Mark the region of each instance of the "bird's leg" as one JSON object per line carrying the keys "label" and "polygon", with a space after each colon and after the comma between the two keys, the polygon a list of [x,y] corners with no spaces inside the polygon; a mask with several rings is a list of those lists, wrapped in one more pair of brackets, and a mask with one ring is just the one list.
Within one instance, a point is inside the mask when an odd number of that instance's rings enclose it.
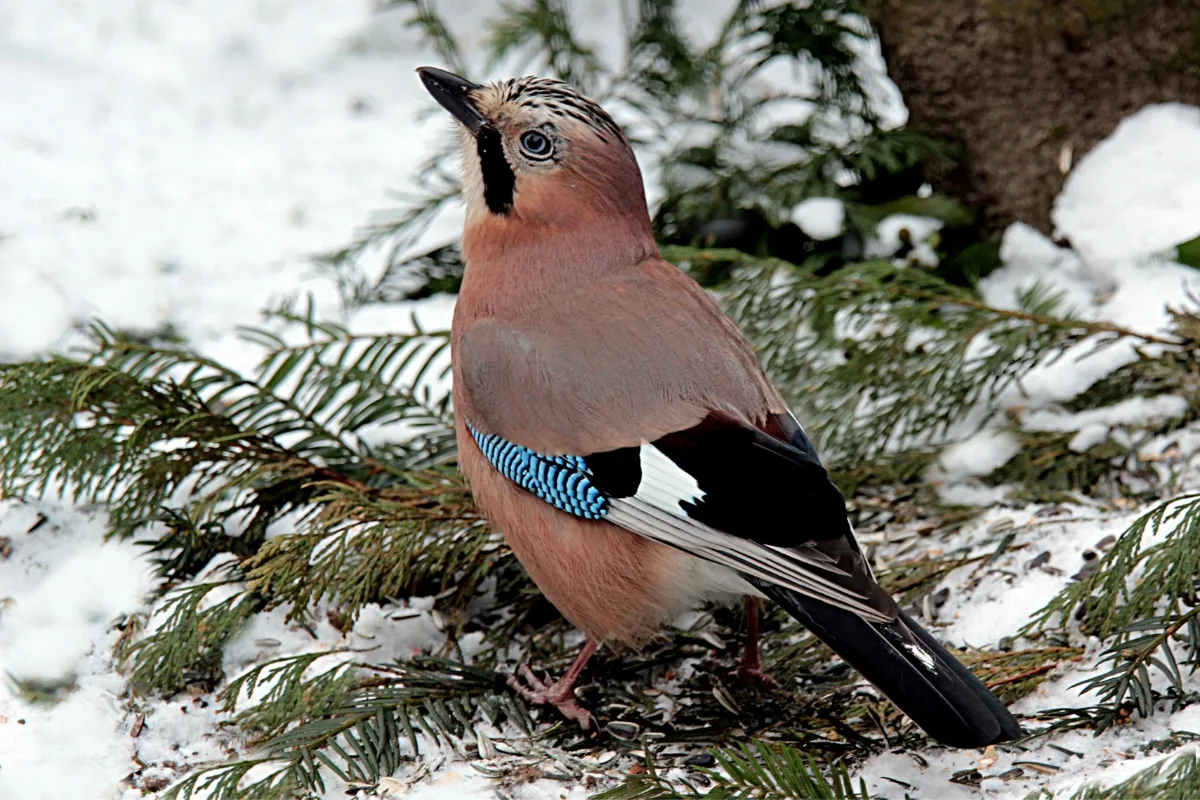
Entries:
{"label": "bird's leg", "polygon": [[760,658],[758,619],[761,602],[758,597],[747,597],[747,635],[740,663],[736,671],[736,676],[741,680],[762,689],[770,690],[777,687],[776,681],[763,671]]}
{"label": "bird's leg", "polygon": [[528,665],[521,665],[518,669],[519,679],[516,675],[508,677],[508,685],[520,696],[530,703],[552,705],[566,718],[577,722],[582,728],[587,729],[595,725],[591,713],[579,704],[574,694],[575,684],[589,659],[597,648],[598,644],[595,640],[589,640],[566,673],[558,680],[549,685],[536,676]]}

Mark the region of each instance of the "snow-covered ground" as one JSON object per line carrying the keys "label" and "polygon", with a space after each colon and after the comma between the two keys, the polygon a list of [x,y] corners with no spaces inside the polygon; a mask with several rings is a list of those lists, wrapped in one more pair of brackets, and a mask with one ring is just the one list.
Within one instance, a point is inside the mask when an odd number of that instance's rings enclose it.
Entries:
{"label": "snow-covered ground", "polygon": [[[241,365],[255,358],[232,334],[275,298],[306,291],[330,314],[338,308],[333,284],[313,272],[308,256],[345,244],[374,211],[393,205],[387,190],[405,187],[416,166],[448,130],[411,71],[436,60],[394,14],[372,18],[366,0],[9,0],[0,6],[0,340],[0,359],[22,358],[65,346],[77,324],[94,316],[123,328],[157,329],[169,324],[204,352]],[[139,611],[155,579],[146,560],[131,543],[103,542],[103,512],[48,502],[37,508],[0,500],[0,675],[71,687],[57,704],[32,703],[0,680],[0,798],[136,798],[178,774],[171,766],[225,758],[238,743],[218,729],[212,698],[188,696],[131,707],[111,658],[117,617]],[[1049,280],[1082,315],[1156,333],[1196,272],[1154,256],[1200,231],[1200,109],[1168,105],[1142,111],[1078,164],[1056,208],[1056,223],[1075,248],[1066,251],[1025,226],[1014,226],[1004,238],[1005,267],[986,281],[986,299],[1005,306],[1029,280]],[[1018,525],[1018,540],[1048,551],[1062,574],[1014,568],[1012,582],[993,576],[966,590],[967,574],[949,576],[953,599],[940,612],[950,641],[984,647],[1012,634],[1074,573],[1081,551],[1122,530],[1137,512],[1076,507],[1067,522],[1037,517],[1035,508],[1011,508],[969,482],[1013,450],[1005,436],[987,430],[944,456],[945,493],[984,501],[980,519],[961,534],[965,543],[1004,516]],[[1044,748],[1028,758],[1061,766],[1052,776],[1029,771],[1016,781],[984,780],[989,796],[1020,798],[1039,784],[1060,790],[1090,778],[1119,779],[1142,765],[1138,744],[1200,726],[1196,708],[1144,720],[1097,738],[1078,732],[1055,741],[1082,756]],[[345,645],[368,635],[400,657],[438,642],[428,600],[408,600],[412,615],[397,622],[393,609],[367,611],[347,641],[329,625],[303,636],[274,615],[261,616],[225,654],[230,675],[266,658]],[[1005,404],[1039,411],[1052,430],[1078,430],[1081,444],[1131,415],[1178,413],[1176,409],[1130,407],[1072,416],[1052,408],[1133,356],[1115,346],[1080,361],[1066,359],[1031,376]],[[880,756],[863,769],[873,792],[885,797],[975,797],[979,791],[946,782],[955,771],[978,766],[979,753],[925,753],[926,767],[904,753]],[[412,792],[425,800],[492,796],[489,782],[465,765],[446,760]],[[443,3],[467,53],[479,50],[482,18],[495,8],[492,0]],[[619,45],[613,3],[593,0],[573,4],[605,55]],[[1017,706],[1022,711],[1081,703],[1071,685],[1087,674],[1087,660],[1076,671],[1057,677]],[[374,329],[407,327],[412,307],[373,308],[352,323]],[[522,788],[527,798],[585,797],[586,791],[544,781]],[[438,299],[420,308],[426,325],[445,325],[450,304]],[[460,221],[448,212],[430,236],[451,237]],[[980,770],[989,777],[1010,768],[1004,758]],[[719,15],[696,13],[697,36]],[[707,0],[694,5],[708,13],[727,3]],[[136,787],[122,782],[145,764]],[[822,208],[827,228],[838,209]]]}

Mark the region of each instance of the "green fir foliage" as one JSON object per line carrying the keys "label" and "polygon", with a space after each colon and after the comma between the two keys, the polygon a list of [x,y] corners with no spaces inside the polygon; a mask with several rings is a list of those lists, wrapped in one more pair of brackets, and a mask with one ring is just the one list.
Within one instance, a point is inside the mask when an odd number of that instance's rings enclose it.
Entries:
{"label": "green fir foliage", "polygon": [[[505,684],[518,659],[560,669],[578,643],[477,511],[457,470],[445,330],[363,336],[294,302],[272,310],[242,337],[262,358],[244,372],[200,355],[173,336],[132,336],[95,322],[77,353],[0,366],[0,497],[34,499],[59,492],[75,503],[103,505],[113,536],[138,538],[160,566],[162,581],[153,613],[127,621],[118,648],[137,696],[218,690],[222,711],[251,750],[249,757],[193,770],[167,793],[174,800],[318,797],[335,777],[358,789],[417,766],[432,747],[483,759],[501,752],[527,770],[577,779],[596,772],[597,741],[646,767],[604,791],[605,800],[665,798],[865,798],[849,771],[861,757],[924,740],[889,702],[855,691],[856,676],[781,613],[763,615],[766,664],[792,691],[748,697],[725,683],[741,618],[728,608],[635,654],[600,654],[589,668],[606,679],[582,688],[605,722],[597,740],[527,708]],[[659,163],[664,195],[653,223],[665,256],[718,293],[814,436],[856,511],[916,504],[939,524],[955,520],[920,481],[942,447],[998,421],[1025,444],[1020,455],[989,477],[1039,501],[1087,494],[1100,503],[1170,491],[1178,474],[1173,462],[1139,462],[1140,444],[1194,422],[1194,411],[1161,423],[1115,427],[1107,440],[1080,454],[1062,434],[1024,430],[1020,411],[997,412],[994,401],[1032,369],[1078,346],[1094,352],[1118,342],[1135,344],[1138,357],[1067,404],[1071,410],[1105,407],[1131,397],[1178,395],[1200,408],[1200,318],[1180,309],[1167,336],[1074,318],[1059,298],[1036,286],[1009,309],[983,302],[976,283],[1000,262],[996,244],[971,238],[974,213],[953,198],[918,193],[928,165],[954,158],[952,149],[908,130],[883,128],[854,52],[870,35],[856,0],[736,3],[712,42],[697,43],[683,33],[684,3],[644,1],[630,4],[622,63],[609,65],[579,29],[564,0],[510,0],[488,25],[488,62],[557,74],[608,104],[642,153]],[[1090,681],[1097,705],[1045,713],[1053,726],[1102,728],[1194,700],[1185,681],[1197,664],[1200,496],[1184,494],[1137,520],[1089,573],[1068,586],[1031,625],[1022,649],[960,654],[1007,701],[1027,695],[1060,664],[1081,657],[1067,638],[1074,624],[1105,640],[1104,673]],[[344,309],[458,290],[463,268],[458,246],[417,247],[432,222],[459,194],[451,141],[423,165],[397,212],[375,219],[353,242],[317,262],[339,288]],[[276,658],[235,676],[222,673],[222,647],[257,613],[276,608],[301,628],[322,618],[345,632],[367,604],[434,596],[445,648],[396,664],[357,651]],[[957,552],[878,561],[880,580],[905,603],[927,609],[937,583],[958,569],[982,570],[1013,542],[1001,533],[990,556]],[[934,268],[905,255],[865,258],[864,241],[886,215],[921,214],[943,221]],[[1184,797],[1164,787],[1196,785],[1195,757],[1185,756],[1111,789],[1086,789],[1078,798]],[[433,0],[389,0],[451,70],[470,67]],[[794,204],[812,197],[837,197],[846,209],[845,231],[829,241],[812,241],[790,219]],[[698,667],[678,685],[678,713],[668,720],[645,688],[685,658]],[[802,94],[762,92],[762,70],[783,60],[810,77]],[[679,748],[711,759],[711,767],[677,774]],[[482,637],[468,665],[458,642],[468,632]],[[370,279],[362,263],[383,253],[384,276]],[[787,107],[807,110],[783,123]]]}
{"label": "green fir foliage", "polygon": [[739,800],[744,797],[759,800],[791,800],[795,798],[810,798],[814,800],[870,800],[864,781],[855,783],[844,764],[835,763],[826,770],[813,758],[788,745],[769,746],[761,741],[749,745],[713,749],[711,753],[719,769],[705,769],[702,774],[707,778],[703,787],[689,781],[669,782],[648,760],[646,774],[626,780],[617,787],[594,796],[594,800],[682,800],[705,797],[715,800]]}
{"label": "green fir foliage", "polygon": [[1070,585],[1038,613],[1026,632],[1031,633],[1071,620],[1108,643],[1100,662],[1105,671],[1083,683],[1084,690],[1097,696],[1096,706],[1066,711],[1057,725],[1067,727],[1083,722],[1100,730],[1126,722],[1135,712],[1142,717],[1153,715],[1162,700],[1177,709],[1195,700],[1194,693],[1185,688],[1185,680],[1200,664],[1200,604],[1197,597],[1198,573],[1195,555],[1200,544],[1200,495],[1190,494],[1167,501],[1137,519],[1109,550],[1091,574]]}

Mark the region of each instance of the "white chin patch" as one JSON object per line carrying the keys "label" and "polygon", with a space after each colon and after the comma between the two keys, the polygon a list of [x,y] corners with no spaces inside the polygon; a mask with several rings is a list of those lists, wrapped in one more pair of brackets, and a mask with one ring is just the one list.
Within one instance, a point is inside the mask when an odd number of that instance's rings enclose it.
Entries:
{"label": "white chin patch", "polygon": [[680,502],[694,503],[706,496],[694,477],[679,467],[654,446],[650,444],[640,446],[640,464],[642,476],[636,495],[637,499],[662,510],[675,514],[685,514]]}

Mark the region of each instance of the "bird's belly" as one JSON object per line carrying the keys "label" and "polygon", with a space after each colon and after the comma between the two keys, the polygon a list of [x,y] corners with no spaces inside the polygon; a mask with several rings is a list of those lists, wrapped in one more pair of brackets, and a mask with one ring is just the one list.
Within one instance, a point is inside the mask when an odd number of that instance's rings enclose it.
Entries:
{"label": "bird's belly", "polygon": [[470,436],[460,437],[460,465],[468,479],[473,495],[494,527],[504,533],[507,542],[544,595],[574,624],[596,640],[637,646],[655,634],[663,623],[709,599],[721,599],[754,591],[732,571],[632,533],[606,522],[585,520],[559,511],[512,483],[490,467]]}

